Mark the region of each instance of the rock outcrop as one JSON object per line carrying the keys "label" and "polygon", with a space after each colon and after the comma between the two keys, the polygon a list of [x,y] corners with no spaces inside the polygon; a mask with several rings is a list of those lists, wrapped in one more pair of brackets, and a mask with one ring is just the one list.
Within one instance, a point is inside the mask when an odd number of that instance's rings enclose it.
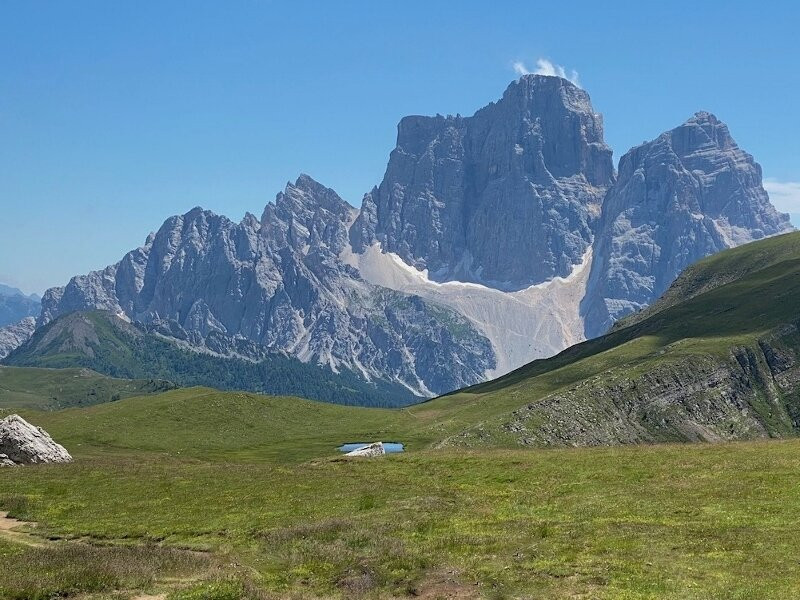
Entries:
{"label": "rock outcrop", "polygon": [[0,421],[0,465],[23,465],[30,464],[71,462],[72,458],[65,448],[55,442],[46,431],[29,423],[17,415],[10,415]]}
{"label": "rock outcrop", "polygon": [[728,357],[711,354],[664,358],[607,370],[551,395],[530,403],[496,419],[471,428],[443,442],[442,446],[476,447],[498,439],[525,446],[607,446],[611,445],[672,442],[707,442],[797,436],[800,425],[800,367],[797,324],[788,324],[778,328],[751,345],[731,347]]}
{"label": "rock outcrop", "polygon": [[363,446],[345,454],[345,456],[354,457],[374,457],[386,454],[383,443],[380,441]]}
{"label": "rock outcrop", "polygon": [[16,323],[0,328],[0,359],[4,358],[12,351],[28,340],[33,334],[36,328],[36,318],[29,316]]}
{"label": "rock outcrop", "polygon": [[594,111],[587,93],[563,78],[529,75],[512,83],[501,98],[470,117],[406,117],[399,123],[397,141],[381,184],[364,197],[361,213],[350,232],[356,253],[377,242],[385,252],[393,252],[417,270],[427,270],[432,280],[473,281],[507,289],[518,289],[569,274],[582,259],[592,241],[592,223],[599,213],[603,195],[615,178],[610,149],[604,142],[601,116]]}
{"label": "rock outcrop", "polygon": [[732,138],[726,125],[710,113],[699,112],[682,125],[628,152],[620,161],[618,180],[606,196],[594,248],[594,262],[582,308],[587,338],[604,334],[617,319],[643,308],[659,297],[685,268],[699,259],[724,249],[792,230],[788,216],[775,211],[762,184],[761,167]]}

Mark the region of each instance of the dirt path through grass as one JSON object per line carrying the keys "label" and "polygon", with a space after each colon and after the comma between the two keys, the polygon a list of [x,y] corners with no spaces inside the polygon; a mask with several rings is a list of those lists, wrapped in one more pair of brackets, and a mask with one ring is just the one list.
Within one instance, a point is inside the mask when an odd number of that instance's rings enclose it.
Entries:
{"label": "dirt path through grass", "polygon": [[37,524],[18,520],[10,517],[7,512],[0,511],[0,536],[12,541],[34,547],[41,547],[45,545],[44,541],[38,539],[30,533],[23,531],[19,531],[18,528],[25,525],[34,526]]}
{"label": "dirt path through grass", "polygon": [[[8,512],[0,511],[0,539],[37,549],[32,552],[43,552],[62,551],[70,546],[89,549],[93,547],[90,541],[83,539],[79,540],[51,539],[40,537],[26,529],[38,527],[36,522],[24,521],[8,516]],[[122,588],[114,591],[129,595],[130,600],[166,600],[170,591],[202,581],[211,573],[211,567],[207,565],[203,568],[199,569],[194,575],[184,576],[161,577],[154,580],[147,586],[148,592],[146,593],[134,587],[129,589]],[[197,556],[205,556],[204,553],[184,551]],[[107,545],[100,547],[110,551],[114,546]],[[156,591],[149,591],[151,587],[156,587]],[[95,598],[90,593],[86,598]],[[159,590],[168,590],[163,592]]]}

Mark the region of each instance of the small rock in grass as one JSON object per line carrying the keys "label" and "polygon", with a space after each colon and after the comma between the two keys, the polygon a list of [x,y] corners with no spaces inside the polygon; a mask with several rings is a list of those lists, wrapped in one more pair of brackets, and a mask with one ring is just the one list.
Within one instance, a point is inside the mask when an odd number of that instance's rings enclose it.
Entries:
{"label": "small rock in grass", "polygon": [[371,457],[384,455],[386,452],[383,443],[379,441],[368,445],[363,446],[347,453],[345,456],[362,457]]}

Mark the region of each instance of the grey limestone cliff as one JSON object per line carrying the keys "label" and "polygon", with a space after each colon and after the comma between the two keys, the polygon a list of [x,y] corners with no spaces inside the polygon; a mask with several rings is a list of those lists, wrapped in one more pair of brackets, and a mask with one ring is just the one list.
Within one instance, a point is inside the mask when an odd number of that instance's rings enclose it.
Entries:
{"label": "grey limestone cliff", "polygon": [[36,321],[34,317],[29,316],[16,323],[11,324],[0,328],[0,359],[4,358],[5,356],[28,340],[32,335],[36,327]]}
{"label": "grey limestone cliff", "polygon": [[397,146],[392,152],[383,182],[365,196],[360,214],[350,233],[356,252],[376,242],[419,270],[426,269],[434,280],[476,281],[503,288],[519,288],[569,274],[580,261],[592,242],[592,222],[598,216],[603,195],[615,178],[610,149],[603,140],[602,117],[593,110],[588,93],[562,78],[529,74],[512,83],[498,102],[490,104],[471,117],[405,117],[398,126]]}
{"label": "grey limestone cliff", "polygon": [[699,259],[724,249],[792,230],[788,216],[775,211],[762,184],[761,167],[732,138],[726,125],[709,112],[699,112],[683,124],[629,151],[620,161],[618,179],[606,196],[594,246],[594,258],[587,291],[582,306],[587,338],[601,335],[618,319],[647,305],[659,297],[685,268]]}
{"label": "grey limestone cliff", "polygon": [[48,290],[43,301],[42,324],[65,312],[88,309],[108,310],[188,343],[192,347],[236,355],[250,341],[254,359],[264,351],[278,351],[337,369],[341,365],[369,379],[382,379],[402,384],[415,393],[427,396],[479,381],[495,361],[490,344],[458,312],[413,296],[366,283],[354,268],[339,260],[355,210],[329,189],[303,175],[266,207],[261,220],[249,214],[239,223],[197,208],[184,215],[172,217],[140,248],[128,253],[120,262],[105,269],[72,279],[65,287]]}

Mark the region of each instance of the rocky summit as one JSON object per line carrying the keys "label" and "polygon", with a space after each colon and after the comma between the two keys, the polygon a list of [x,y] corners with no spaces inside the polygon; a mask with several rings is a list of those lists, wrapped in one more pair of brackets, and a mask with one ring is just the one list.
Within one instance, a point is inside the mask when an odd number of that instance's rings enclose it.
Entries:
{"label": "rocky summit", "polygon": [[49,434],[39,427],[32,425],[15,413],[0,421],[0,466],[46,463],[56,463],[71,462],[72,458],[65,448],[53,441]]}
{"label": "rocky summit", "polygon": [[620,161],[618,180],[606,196],[595,242],[594,259],[587,292],[583,302],[587,338],[601,335],[620,317],[643,308],[659,297],[685,268],[699,259],[724,249],[792,230],[788,216],[775,211],[762,184],[761,167],[735,143],[726,125],[709,112],[698,112],[684,124],[627,152]]}
{"label": "rocky summit", "polygon": [[365,196],[358,211],[332,191],[304,174],[267,205],[260,219],[248,213],[240,224],[200,208],[169,219],[140,247],[105,269],[77,277],[45,294],[38,326],[72,310],[106,309],[195,350],[255,360],[271,351],[361,374],[367,381],[391,381],[420,396],[432,396],[497,376],[607,330],[617,319],[654,301],[691,262],[720,250],[790,230],[789,218],[776,212],[762,186],[760,166],[736,144],[725,125],[710,113],[698,113],[684,124],[624,154],[616,175],[599,116],[585,91],[559,76],[527,75],[512,83],[501,98],[470,116],[412,116],[402,119],[383,181]]}
{"label": "rocky summit", "polygon": [[580,263],[592,242],[592,223],[599,214],[604,192],[615,181],[611,150],[603,140],[602,117],[593,110],[588,93],[562,78],[528,75],[512,83],[498,102],[490,104],[471,117],[405,117],[398,126],[397,146],[392,152],[383,182],[364,197],[362,210],[350,234],[357,252],[378,241],[384,251],[395,253],[415,269],[427,269],[431,279],[469,281],[516,289],[570,274],[574,266]]}

